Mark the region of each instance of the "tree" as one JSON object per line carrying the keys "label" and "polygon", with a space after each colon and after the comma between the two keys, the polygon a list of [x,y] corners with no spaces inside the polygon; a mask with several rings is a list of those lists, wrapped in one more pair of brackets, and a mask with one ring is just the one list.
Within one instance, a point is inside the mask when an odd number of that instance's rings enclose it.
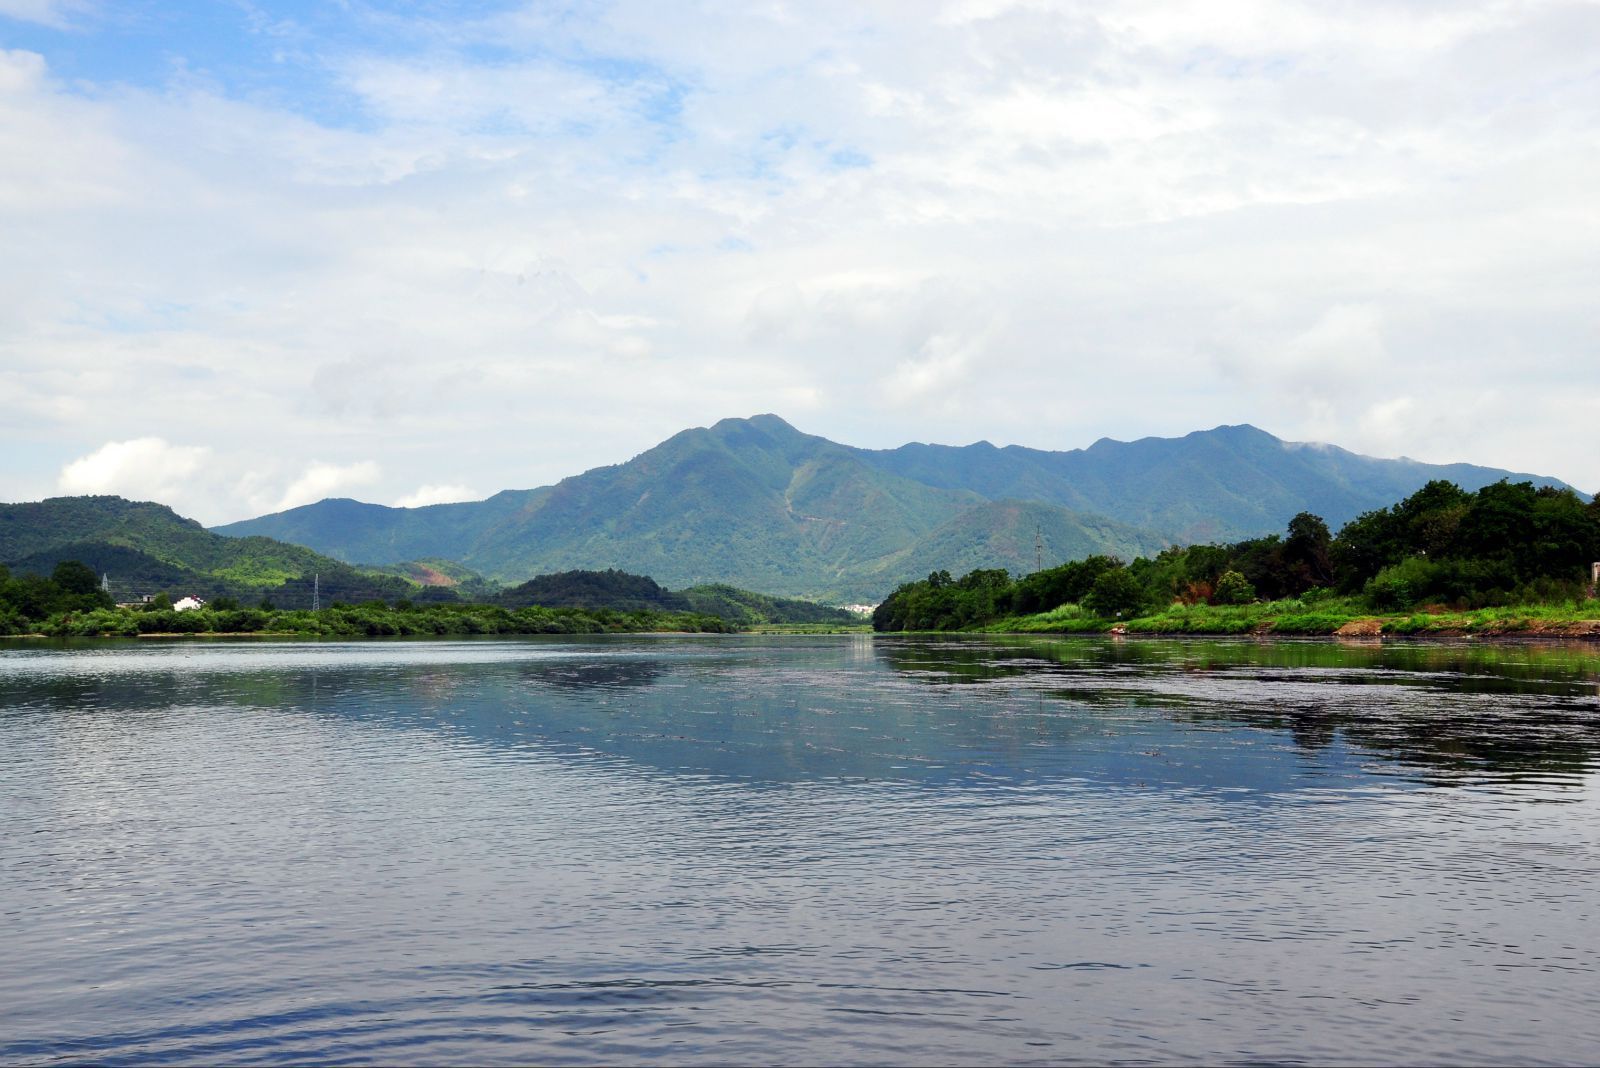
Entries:
{"label": "tree", "polygon": [[1322,518],[1307,512],[1300,512],[1289,521],[1282,554],[1287,573],[1285,584],[1292,593],[1298,594],[1315,587],[1325,586],[1332,580],[1331,547],[1332,540],[1328,527]]}
{"label": "tree", "polygon": [[1347,593],[1358,591],[1385,566],[1404,557],[1405,551],[1398,537],[1398,522],[1391,510],[1386,508],[1367,512],[1345,524],[1333,542],[1331,553],[1338,589]]}
{"label": "tree", "polygon": [[1284,546],[1278,534],[1242,542],[1234,546],[1230,569],[1239,571],[1264,598],[1271,600],[1284,596],[1289,590],[1291,584],[1283,553]]}
{"label": "tree", "polygon": [[50,579],[63,594],[78,595],[92,594],[99,589],[99,581],[94,571],[81,562],[74,560],[62,560],[55,566]]}
{"label": "tree", "polygon": [[1021,614],[1052,610],[1064,604],[1081,602],[1101,574],[1120,565],[1120,561],[1110,556],[1097,555],[1030,574],[1015,585],[1010,609]]}
{"label": "tree", "polygon": [[48,584],[52,592],[50,612],[75,611],[91,611],[95,609],[112,607],[113,603],[109,595],[102,590],[98,578],[93,570],[77,560],[64,560],[57,563]]}
{"label": "tree", "polygon": [[1095,615],[1110,618],[1136,614],[1145,603],[1146,593],[1136,577],[1122,566],[1107,571],[1099,576],[1083,601],[1083,606]]}

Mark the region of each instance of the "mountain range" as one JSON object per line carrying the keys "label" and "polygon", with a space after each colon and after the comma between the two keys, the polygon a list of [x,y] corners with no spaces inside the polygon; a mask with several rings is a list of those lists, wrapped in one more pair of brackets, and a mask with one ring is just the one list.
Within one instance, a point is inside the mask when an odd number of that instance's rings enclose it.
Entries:
{"label": "mountain range", "polygon": [[1016,572],[1097,553],[1133,556],[1174,544],[1230,540],[1276,532],[1301,510],[1321,515],[1334,529],[1364,511],[1391,504],[1436,478],[1474,489],[1504,478],[1560,486],[1557,479],[1485,467],[1366,457],[1329,445],[1286,442],[1250,425],[1222,426],[1176,439],[1102,440],[1085,449],[1056,452],[982,442],[962,447],[915,443],[888,450],[864,450],[808,435],[770,413],[683,431],[625,463],[593,469],[550,486],[501,492],[483,501],[401,509],[337,498],[213,529],[228,536],[263,536],[303,545],[348,563],[389,564],[424,558],[454,560],[504,583],[562,570],[620,568],[678,587],[718,581],[777,594],[840,600],[876,600],[899,583],[943,567],[957,574],[975,567],[1004,567]]}

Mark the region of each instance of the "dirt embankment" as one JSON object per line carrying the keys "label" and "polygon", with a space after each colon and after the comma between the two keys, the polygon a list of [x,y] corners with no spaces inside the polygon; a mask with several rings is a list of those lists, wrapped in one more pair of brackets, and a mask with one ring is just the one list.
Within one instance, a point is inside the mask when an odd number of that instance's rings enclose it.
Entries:
{"label": "dirt embankment", "polygon": [[[1408,631],[1402,634],[1391,632],[1395,636],[1414,637],[1461,637],[1465,636],[1561,638],[1600,640],[1600,620],[1575,620],[1509,619],[1481,625],[1452,625],[1445,621],[1440,626],[1418,631]],[[1385,635],[1385,621],[1377,618],[1363,618],[1345,623],[1334,632],[1335,637],[1378,637]]]}

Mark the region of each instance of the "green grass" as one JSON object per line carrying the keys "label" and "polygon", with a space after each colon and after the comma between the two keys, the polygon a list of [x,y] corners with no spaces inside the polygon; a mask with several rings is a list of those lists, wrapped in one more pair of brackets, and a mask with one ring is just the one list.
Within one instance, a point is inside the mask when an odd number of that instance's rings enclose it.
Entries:
{"label": "green grass", "polygon": [[995,633],[1105,633],[1120,623],[1128,633],[1160,634],[1232,635],[1254,633],[1314,636],[1332,635],[1349,622],[1378,620],[1384,635],[1561,633],[1562,625],[1592,624],[1600,620],[1600,600],[1592,599],[1455,611],[1438,608],[1401,613],[1374,613],[1355,598],[1328,597],[1264,602],[1237,606],[1173,605],[1161,611],[1125,620],[1090,617],[1077,605],[1066,605],[1046,613],[995,620],[980,629]]}

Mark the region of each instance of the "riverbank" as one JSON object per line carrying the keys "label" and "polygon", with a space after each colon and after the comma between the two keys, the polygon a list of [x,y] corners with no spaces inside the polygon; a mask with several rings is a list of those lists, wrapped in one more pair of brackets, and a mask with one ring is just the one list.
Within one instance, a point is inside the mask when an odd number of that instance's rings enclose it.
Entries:
{"label": "riverbank", "polygon": [[1462,610],[1433,606],[1406,613],[1374,613],[1348,602],[1278,601],[1236,606],[1174,605],[1160,612],[1122,620],[1091,616],[1074,604],[1036,615],[1007,617],[972,629],[984,633],[1123,633],[1155,636],[1210,635],[1268,635],[1338,637],[1528,637],[1600,640],[1600,600]]}

